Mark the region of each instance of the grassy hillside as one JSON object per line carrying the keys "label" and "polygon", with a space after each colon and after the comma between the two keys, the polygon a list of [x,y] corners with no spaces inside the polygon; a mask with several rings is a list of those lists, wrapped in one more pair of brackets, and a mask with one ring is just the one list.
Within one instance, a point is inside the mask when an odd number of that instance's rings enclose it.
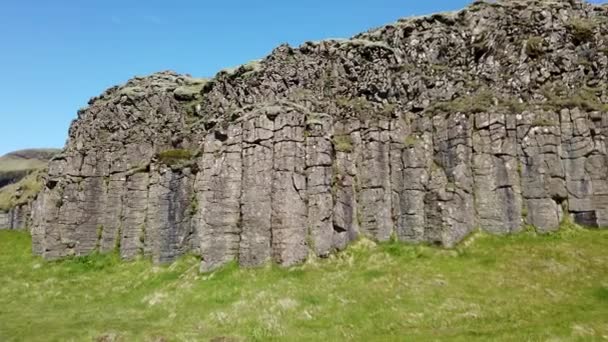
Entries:
{"label": "grassy hillside", "polygon": [[30,256],[30,239],[26,234],[15,232],[0,232],[0,341],[196,341],[200,340],[231,341],[307,340],[316,341],[351,340],[355,341],[430,340],[575,341],[604,340],[608,338],[608,231],[588,231],[570,227],[559,233],[539,236],[531,232],[505,238],[477,235],[459,249],[447,251],[428,247],[393,244],[378,245],[365,241],[328,260],[319,260],[288,270],[271,267],[254,270],[242,270],[232,266],[210,275],[202,275],[197,272],[199,260],[189,255],[170,267],[157,267],[144,260],[122,264],[115,255],[85,257],[59,262],[46,262]]}
{"label": "grassy hillside", "polygon": [[37,169],[45,166],[52,157],[61,151],[57,149],[29,149],[27,150],[23,150],[12,152],[0,157],[0,172],[16,171]]}
{"label": "grassy hillside", "polygon": [[28,202],[35,197],[41,190],[43,186],[43,182],[41,177],[41,173],[38,169],[30,172],[23,178],[14,184],[10,184],[0,188],[0,211],[7,211],[17,205],[24,204]]}
{"label": "grassy hillside", "polygon": [[39,192],[42,185],[39,178],[39,171],[45,168],[52,157],[62,151],[57,149],[28,149],[13,152],[0,157],[0,211],[6,211],[17,204],[25,203],[33,197]]}

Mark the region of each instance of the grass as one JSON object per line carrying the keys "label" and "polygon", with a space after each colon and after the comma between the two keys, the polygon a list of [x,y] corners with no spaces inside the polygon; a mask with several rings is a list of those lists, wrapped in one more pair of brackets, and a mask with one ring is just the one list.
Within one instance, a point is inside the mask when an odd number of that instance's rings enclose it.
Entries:
{"label": "grass", "polygon": [[493,90],[486,88],[479,88],[476,92],[458,97],[449,101],[444,101],[438,102],[432,105],[424,111],[430,115],[435,115],[443,113],[454,113],[473,114],[486,112],[492,108],[499,108],[510,113],[520,113],[525,109],[525,105],[519,102],[517,98],[496,94]]}
{"label": "grass", "polygon": [[0,172],[20,171],[25,170],[30,170],[35,169],[42,168],[46,166],[47,162],[35,159],[29,159],[15,158],[8,156],[10,157],[0,157]]}
{"label": "grass", "polygon": [[158,157],[160,162],[164,164],[169,166],[178,165],[182,163],[190,160],[196,156],[196,153],[190,150],[182,149],[173,149],[169,150],[166,150],[158,153]]}
{"label": "grass", "polygon": [[29,150],[16,151],[0,157],[0,172],[22,171],[26,171],[43,168],[47,165],[48,161],[53,155],[57,154],[61,151],[57,149],[33,149]]}
{"label": "grass", "polygon": [[544,102],[532,101],[525,103],[516,98],[495,93],[491,90],[486,88],[482,88],[473,93],[461,96],[448,101],[443,101],[437,102],[425,109],[426,114],[433,115],[454,113],[473,114],[487,112],[491,109],[500,109],[508,113],[515,114],[521,113],[527,109],[533,109],[542,108],[548,110],[560,110],[564,108],[577,108],[583,111],[608,111],[608,104],[603,103],[599,95],[606,89],[600,87],[596,88],[584,86],[578,88],[574,90],[568,90],[562,84],[554,83],[542,87],[541,92],[546,99]]}
{"label": "grass", "polygon": [[494,237],[477,233],[459,249],[448,250],[391,243],[379,245],[363,240],[329,260],[314,260],[302,266],[286,269],[271,266],[254,270],[237,268],[234,264],[212,274],[198,274],[198,258],[187,255],[171,266],[153,266],[146,260],[124,263],[115,255],[96,255],[48,263],[30,254],[30,237],[22,232],[0,231],[0,341],[98,341],[116,339],[122,341],[189,341],[228,337],[238,341],[299,340],[395,341],[400,340],[431,341],[439,340],[482,341],[600,340],[608,338],[608,231],[591,231],[571,227],[555,234],[541,236],[530,232],[508,237]]}
{"label": "grass", "polygon": [[18,205],[25,204],[35,197],[42,190],[43,184],[41,177],[42,171],[38,170],[30,173],[26,176],[16,183],[5,186],[0,188],[0,211],[6,211]]}
{"label": "grass", "polygon": [[343,96],[336,96],[336,103],[339,107],[352,110],[357,113],[362,114],[373,111],[373,107],[371,103],[364,97],[357,97],[351,98]]}
{"label": "grass", "polygon": [[599,95],[603,89],[597,89],[584,86],[570,92],[559,89],[551,89],[548,87],[541,89],[543,95],[547,98],[547,102],[542,105],[548,109],[574,108],[578,108],[585,111],[608,111],[608,104],[604,104],[601,100]]}
{"label": "grass", "polygon": [[[53,149],[27,149],[13,152],[0,157],[0,189],[6,186],[17,182],[25,177],[32,172],[38,170],[45,168],[52,156],[58,154],[61,150]],[[5,196],[3,194],[0,194],[0,197]]]}
{"label": "grass", "polygon": [[180,100],[196,102],[200,102],[201,96],[201,91],[210,80],[203,78],[188,78],[184,85],[179,87],[174,90],[174,94],[176,98]]}
{"label": "grass", "polygon": [[540,37],[531,37],[527,40],[526,45],[526,54],[530,57],[534,59],[540,57],[544,54],[544,46],[543,48],[544,43],[542,38]]}
{"label": "grass", "polygon": [[221,70],[218,75],[222,74],[226,75],[230,78],[235,78],[242,77],[247,78],[260,71],[263,69],[263,64],[261,59],[257,59],[236,67],[228,68]]}
{"label": "grass", "polygon": [[568,26],[569,26],[573,38],[573,42],[578,45],[591,41],[593,38],[594,32],[594,28],[599,24],[593,20],[589,19],[575,19],[570,22]]}
{"label": "grass", "polygon": [[352,153],[354,149],[352,137],[349,135],[335,135],[332,140],[332,141],[334,145],[334,149],[339,152],[350,153]]}
{"label": "grass", "polygon": [[419,143],[421,142],[420,138],[417,136],[413,134],[409,134],[411,135],[407,135],[404,139],[404,145],[409,148],[414,147]]}

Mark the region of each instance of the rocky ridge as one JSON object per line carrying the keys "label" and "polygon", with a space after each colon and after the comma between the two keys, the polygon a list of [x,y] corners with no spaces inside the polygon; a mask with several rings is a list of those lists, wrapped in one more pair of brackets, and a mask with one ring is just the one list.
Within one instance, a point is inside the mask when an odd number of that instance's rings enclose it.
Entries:
{"label": "rocky ridge", "polygon": [[168,72],[135,78],[92,99],[70,127],[69,141],[62,154],[51,161],[42,192],[34,203],[31,229],[35,253],[51,258],[117,250],[127,259],[147,254],[156,262],[169,262],[187,252],[200,253],[204,272],[234,260],[247,267],[273,261],[285,266],[300,263],[312,255],[322,257],[344,248],[357,237],[454,246],[476,228],[499,234],[517,233],[527,224],[542,232],[555,230],[567,215],[584,226],[608,227],[608,181],[606,143],[608,128],[608,8],[574,1],[500,1],[492,3],[476,2],[462,11],[403,20],[347,39],[305,43],[296,49],[282,44],[266,58],[204,80]]}

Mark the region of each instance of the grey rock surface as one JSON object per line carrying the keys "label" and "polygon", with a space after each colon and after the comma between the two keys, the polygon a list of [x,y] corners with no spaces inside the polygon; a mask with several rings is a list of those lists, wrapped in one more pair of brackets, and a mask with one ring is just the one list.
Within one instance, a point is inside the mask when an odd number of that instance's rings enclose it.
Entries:
{"label": "grey rock surface", "polygon": [[[383,242],[392,239],[452,247],[477,228],[496,234],[511,234],[530,224],[542,232],[556,230],[565,216],[589,227],[608,227],[608,38],[608,8],[571,1],[500,1],[491,3],[476,2],[459,12],[403,20],[347,39],[308,42],[299,47],[280,46],[264,59],[202,81],[167,71],[133,79],[92,99],[71,125],[69,142],[62,154],[51,161],[44,189],[30,209],[34,251],[48,259],[117,249],[125,259],[149,254],[156,262],[169,262],[190,251],[202,256],[201,271],[209,271],[233,261],[245,266],[256,266],[273,261],[285,266],[302,262],[312,255],[323,257],[342,249],[361,235]],[[0,225],[10,219],[0,213]]]}
{"label": "grey rock surface", "polygon": [[0,211],[0,230],[29,230],[32,225],[32,214],[33,208],[36,204],[36,202],[32,202],[30,203],[22,204],[12,208],[7,212]]}

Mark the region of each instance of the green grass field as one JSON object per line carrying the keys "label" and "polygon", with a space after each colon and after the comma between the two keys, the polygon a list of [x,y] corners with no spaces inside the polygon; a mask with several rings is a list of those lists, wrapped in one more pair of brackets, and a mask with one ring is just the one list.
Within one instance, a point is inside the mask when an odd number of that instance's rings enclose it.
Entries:
{"label": "green grass field", "polygon": [[540,236],[530,232],[508,237],[498,237],[476,234],[455,251],[392,243],[379,245],[363,240],[344,252],[327,260],[315,260],[293,269],[281,269],[275,266],[252,270],[239,269],[233,265],[212,274],[199,274],[197,257],[189,256],[170,266],[153,266],[146,260],[123,263],[114,255],[99,255],[56,262],[46,262],[29,254],[30,238],[25,233],[0,231],[0,341],[271,341],[429,341],[442,340],[471,341],[588,341],[608,339],[608,231],[591,231],[570,227],[556,234]]}

